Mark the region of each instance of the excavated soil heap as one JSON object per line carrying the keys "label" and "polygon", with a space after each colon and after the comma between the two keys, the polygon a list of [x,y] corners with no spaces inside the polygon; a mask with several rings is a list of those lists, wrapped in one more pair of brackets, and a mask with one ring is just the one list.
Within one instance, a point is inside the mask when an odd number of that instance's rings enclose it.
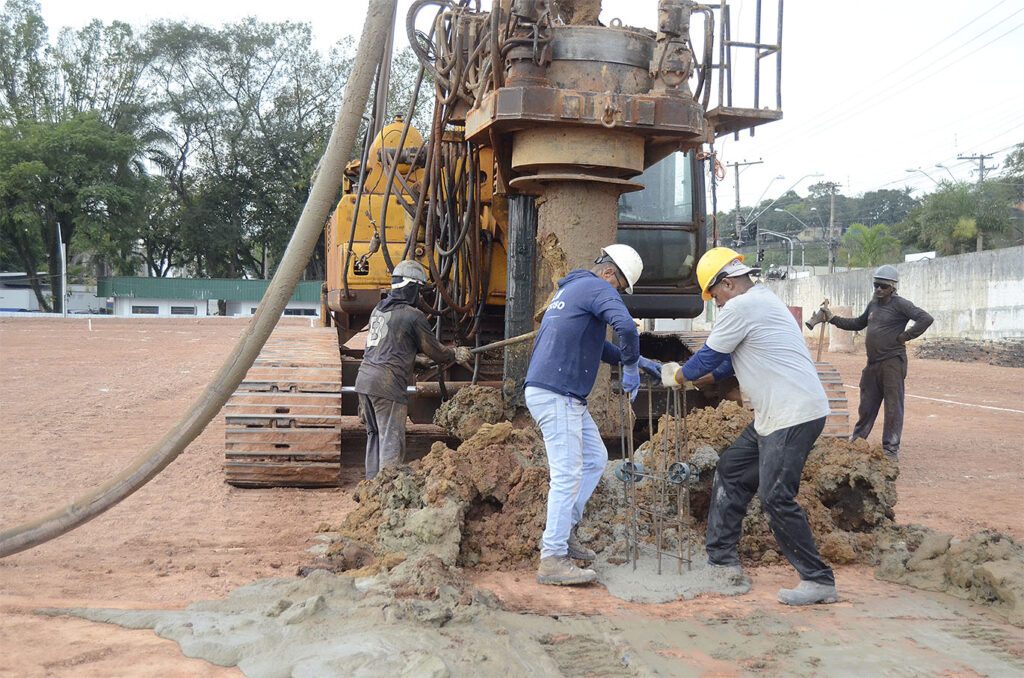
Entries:
{"label": "excavated soil heap", "polygon": [[[372,481],[361,483],[354,494],[359,505],[335,531],[342,537],[327,551],[330,569],[364,575],[399,567],[399,574],[426,567],[418,562],[429,555],[437,567],[473,567],[483,569],[515,569],[535,564],[545,520],[548,473],[543,443],[533,426],[516,428],[510,422],[488,423],[485,419],[497,416],[501,393],[495,389],[475,388],[459,392],[465,403],[441,410],[438,421],[468,437],[455,451],[437,442],[426,457],[408,466],[385,469]],[[874,564],[875,532],[891,524],[896,496],[894,482],[897,470],[877,446],[829,439],[819,441],[807,460],[799,497],[824,557],[831,563],[867,562]],[[697,470],[700,479],[687,484],[689,506],[678,510],[673,485],[667,495],[666,511],[681,516],[686,533],[663,532],[664,548],[673,549],[678,536],[700,547],[717,457],[753,419],[750,411],[730,401],[687,414],[685,429],[679,421],[680,450],[676,454],[676,422],[663,417],[653,438],[638,449],[634,459],[653,472],[661,468],[666,442],[670,461],[683,460]],[[623,540],[626,519],[624,484],[613,475],[621,460],[612,459],[578,529],[581,540],[599,553]],[[777,546],[755,496],[745,520],[740,552],[747,563],[774,563],[780,560]],[[637,502],[640,507],[662,506],[657,482],[648,480],[637,485]],[[640,513],[638,538],[652,543],[657,538],[648,516]]]}
{"label": "excavated soil heap", "polygon": [[[861,439],[851,443],[842,439],[824,438],[817,441],[806,462],[797,499],[807,518],[823,558],[831,564],[861,563],[874,564],[877,532],[891,526],[897,497],[895,482],[898,471],[896,464],[884,456],[880,446],[872,445]],[[779,562],[782,558],[759,502],[755,497],[745,518],[740,546],[741,558],[766,564]]]}
{"label": "excavated soil heap", "polygon": [[[333,569],[364,575],[397,566],[413,570],[409,562],[429,557],[444,567],[460,566],[487,569],[515,569],[535,562],[538,543],[545,521],[548,470],[542,443],[531,429],[516,429],[507,421],[495,425],[483,424],[476,433],[454,451],[438,441],[426,457],[408,466],[385,469],[372,481],[361,482],[354,495],[359,505],[336,530],[342,538],[329,548],[327,556]],[[361,553],[363,558],[349,558],[346,553]]]}
{"label": "excavated soil heap", "polygon": [[[859,562],[874,564],[875,532],[890,525],[896,500],[895,479],[898,472],[896,465],[885,457],[880,447],[861,440],[851,443],[845,440],[830,438],[819,440],[811,451],[804,469],[797,501],[803,508],[824,558],[832,564]],[[677,424],[663,416],[652,439],[640,447],[634,456],[647,470],[661,470],[667,446],[668,464],[678,460],[688,463],[699,472],[699,481],[688,483],[690,523],[702,529],[707,517],[715,468],[719,456],[753,419],[753,413],[731,401],[723,401],[718,407],[695,410],[687,415],[685,428],[679,423],[680,446],[676,453]],[[756,495],[749,507],[740,544],[740,556],[749,563],[773,564],[782,558]],[[637,486],[638,505],[658,505],[659,482],[644,482]],[[641,513],[639,534],[646,540],[653,538],[649,519]],[[668,505],[671,512],[675,510],[674,495]]]}
{"label": "excavated soil heap", "polygon": [[[454,451],[438,441],[426,457],[408,466],[385,469],[372,481],[361,482],[354,495],[359,505],[335,531],[340,534],[326,554],[327,568],[361,577],[387,571],[387,585],[401,597],[437,599],[471,595],[460,567],[493,570],[511,570],[535,566],[545,520],[548,473],[543,443],[533,426],[516,428],[510,422],[469,424],[468,420],[492,415],[490,393],[467,393],[468,414],[462,418],[446,413],[447,421],[463,432],[477,430]],[[919,526],[897,526],[892,522],[897,468],[878,447],[861,440],[820,439],[807,459],[798,496],[824,559],[831,564],[859,563],[878,564],[878,578],[981,602],[1006,615],[1013,624],[1024,625],[1024,549],[1007,536],[985,531],[961,542]],[[717,457],[753,419],[749,411],[727,400],[715,408],[692,411],[679,425],[680,451],[675,451],[677,421],[661,418],[655,436],[636,451],[634,459],[654,471],[660,470],[666,442],[670,461],[685,460],[699,471],[699,482],[687,484],[690,499],[682,536],[672,528],[662,531],[662,548],[672,551],[679,537],[700,548]],[[625,543],[624,483],[614,477],[621,459],[612,459],[578,529],[581,541],[613,560]],[[739,553],[746,564],[772,564],[783,560],[756,496],[744,521]],[[649,479],[637,486],[638,505],[655,506],[658,484]],[[638,538],[652,544],[656,537],[649,518],[641,514]],[[676,511],[672,493],[667,508]]]}
{"label": "excavated soil heap", "polygon": [[477,432],[483,424],[494,424],[509,418],[501,390],[494,388],[473,385],[460,389],[453,398],[443,403],[435,413],[433,420],[435,424],[444,428],[452,435],[463,441],[467,440]]}
{"label": "excavated soil heap", "polygon": [[932,591],[938,591],[987,605],[1004,615],[1010,623],[1024,627],[1024,548],[1005,535],[990,531],[979,532],[962,541],[954,541],[949,533],[939,533],[919,525],[896,526],[878,535],[877,546],[879,563],[874,575],[880,579]]}
{"label": "excavated soil heap", "polygon": [[1024,367],[1024,339],[1009,338],[998,340],[975,340],[959,338],[933,338],[925,341],[916,347],[916,357],[962,362],[984,362],[992,365],[1019,368]]}

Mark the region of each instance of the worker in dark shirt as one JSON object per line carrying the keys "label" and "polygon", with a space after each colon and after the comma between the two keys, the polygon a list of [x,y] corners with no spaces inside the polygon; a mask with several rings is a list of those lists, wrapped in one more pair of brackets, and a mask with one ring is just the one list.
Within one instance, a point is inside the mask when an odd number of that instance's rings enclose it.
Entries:
{"label": "worker in dark shirt", "polygon": [[412,384],[417,353],[423,353],[439,364],[468,362],[472,357],[467,347],[447,348],[440,343],[430,328],[425,314],[416,308],[421,288],[427,281],[426,271],[417,261],[405,260],[398,263],[393,270],[391,291],[372,311],[363,359],[357,374],[355,385],[367,433],[366,460],[366,478],[372,480],[383,467],[405,462],[405,429],[407,414],[407,388]]}
{"label": "worker in dark shirt", "polygon": [[[866,438],[871,432],[881,404],[885,403],[885,414],[882,442],[886,456],[895,461],[898,457],[904,414],[904,382],[907,372],[906,342],[919,337],[933,322],[932,316],[895,292],[899,277],[895,266],[883,265],[876,270],[873,283],[875,292],[863,314],[856,318],[845,318],[836,316],[824,306],[826,320],[840,329],[854,331],[867,329],[865,340],[867,364],[862,373],[860,383],[860,401],[858,417],[851,439]],[[906,327],[911,320],[913,325]]]}

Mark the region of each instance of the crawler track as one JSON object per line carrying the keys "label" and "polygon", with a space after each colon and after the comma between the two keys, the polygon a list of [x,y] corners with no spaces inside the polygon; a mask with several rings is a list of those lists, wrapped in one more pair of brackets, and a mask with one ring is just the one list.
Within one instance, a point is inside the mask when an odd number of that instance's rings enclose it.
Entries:
{"label": "crawler track", "polygon": [[241,384],[225,406],[225,474],[227,483],[241,487],[273,487],[278,486],[329,487],[338,485],[341,452],[342,392],[341,360],[335,330],[328,328],[289,327],[276,328]]}

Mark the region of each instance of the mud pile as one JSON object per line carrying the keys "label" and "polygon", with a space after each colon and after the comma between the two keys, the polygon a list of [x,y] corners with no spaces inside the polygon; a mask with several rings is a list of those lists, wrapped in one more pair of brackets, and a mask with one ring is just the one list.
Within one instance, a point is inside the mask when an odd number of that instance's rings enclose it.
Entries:
{"label": "mud pile", "polygon": [[979,532],[962,541],[954,541],[949,533],[939,533],[919,525],[895,526],[879,535],[877,545],[879,560],[875,575],[880,579],[921,589],[941,592],[987,605],[1004,615],[1010,623],[1024,627],[1024,548],[1005,535],[990,531]]}
{"label": "mud pile", "polygon": [[434,424],[442,427],[459,440],[467,440],[477,432],[483,424],[495,424],[503,420],[511,418],[511,412],[507,412],[501,389],[473,385],[460,389],[453,398],[444,402],[434,414]]}
{"label": "mud pile", "polygon": [[[340,534],[327,553],[328,568],[363,576],[389,571],[396,586],[418,595],[429,595],[439,584],[461,589],[461,575],[448,572],[459,567],[508,570],[535,566],[545,521],[548,474],[543,443],[533,426],[516,428],[511,422],[488,423],[503,410],[497,389],[464,389],[453,403],[438,414],[438,422],[468,438],[454,451],[439,441],[424,458],[408,466],[385,469],[374,481],[361,483],[354,493],[358,505],[339,527],[325,528]],[[878,446],[830,439],[820,440],[808,458],[798,499],[805,511],[824,557],[833,564],[856,562],[875,563],[876,531],[890,526],[896,497],[894,482],[897,471]],[[749,410],[726,400],[717,407],[694,410],[680,423],[662,416],[654,437],[635,452],[634,460],[655,474],[674,461],[684,461],[696,470],[698,479],[687,483],[683,494],[674,487],[649,478],[636,485],[636,505],[678,517],[680,522],[661,532],[662,548],[675,551],[682,542],[701,552],[717,457],[753,419]],[[581,541],[605,557],[614,559],[625,546],[627,484],[614,475],[622,460],[613,457],[577,531]],[[779,550],[755,496],[745,522],[740,554],[748,564],[779,562]],[[639,512],[637,523],[639,540],[653,545],[659,536],[648,513]]]}
{"label": "mud pile", "polygon": [[[874,564],[876,560],[876,541],[878,533],[891,527],[897,496],[895,485],[898,469],[895,463],[885,457],[880,446],[872,445],[861,439],[851,443],[841,438],[819,439],[808,457],[803,473],[797,501],[803,509],[824,559],[831,564],[863,563]],[[783,560],[759,502],[755,497],[745,518],[740,546],[741,557],[754,562],[770,564]]]}
{"label": "mud pile", "polygon": [[[805,465],[797,501],[803,508],[824,558],[832,564],[875,563],[876,532],[891,526],[897,497],[895,483],[898,470],[895,464],[886,458],[879,445],[830,438],[818,440]],[[688,493],[679,507],[672,493],[665,505],[658,481],[637,485],[637,501],[639,506],[667,506],[669,513],[688,513],[694,534],[682,536],[702,545],[715,469],[719,456],[754,418],[751,412],[731,401],[723,401],[718,407],[696,410],[687,415],[685,427],[662,416],[654,437],[637,450],[633,457],[646,468],[656,472],[674,461],[686,462],[699,473],[699,479],[686,485]],[[744,523],[740,547],[741,558],[749,564],[773,564],[783,559],[756,495],[751,502]],[[640,513],[640,539],[650,541],[656,537],[649,518]],[[675,548],[675,534],[668,533],[668,548]]]}
{"label": "mud pile", "polygon": [[424,458],[408,466],[388,468],[371,481],[361,483],[354,494],[359,506],[335,529],[341,538],[330,546],[326,555],[330,569],[362,576],[395,568],[396,583],[418,593],[428,592],[439,581],[456,587],[459,581],[447,581],[443,572],[456,566],[486,569],[515,569],[535,562],[538,542],[544,526],[548,474],[543,444],[531,429],[516,429],[508,422],[481,425],[476,433],[454,451],[438,441]]}
{"label": "mud pile", "polygon": [[953,338],[938,338],[924,341],[917,346],[916,357],[962,362],[984,362],[995,366],[1014,367],[1024,367],[1024,339],[977,340]]}

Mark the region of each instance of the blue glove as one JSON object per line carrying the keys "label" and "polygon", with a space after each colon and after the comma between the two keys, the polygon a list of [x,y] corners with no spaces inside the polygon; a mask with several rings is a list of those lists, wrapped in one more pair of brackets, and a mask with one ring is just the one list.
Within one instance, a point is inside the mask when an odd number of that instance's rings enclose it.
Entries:
{"label": "blue glove", "polygon": [[634,401],[638,392],[640,384],[639,367],[639,362],[631,365],[623,365],[622,387],[624,392],[628,393],[630,402]]}
{"label": "blue glove", "polygon": [[639,358],[638,365],[640,369],[644,370],[657,380],[661,380],[661,371],[662,363],[640,356]]}

